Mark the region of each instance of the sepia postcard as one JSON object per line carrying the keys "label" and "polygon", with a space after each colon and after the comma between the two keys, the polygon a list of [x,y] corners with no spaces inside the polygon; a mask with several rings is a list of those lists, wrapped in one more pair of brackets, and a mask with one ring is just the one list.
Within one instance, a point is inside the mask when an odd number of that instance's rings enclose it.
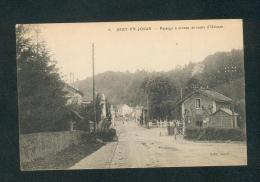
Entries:
{"label": "sepia postcard", "polygon": [[243,19],[220,19],[218,20],[184,20],[117,22],[73,23],[16,24],[17,77],[19,116],[19,136],[20,166],[22,171],[41,170],[54,170],[140,168],[173,167],[226,166],[242,166],[247,165],[247,154],[244,62],[243,39]]}

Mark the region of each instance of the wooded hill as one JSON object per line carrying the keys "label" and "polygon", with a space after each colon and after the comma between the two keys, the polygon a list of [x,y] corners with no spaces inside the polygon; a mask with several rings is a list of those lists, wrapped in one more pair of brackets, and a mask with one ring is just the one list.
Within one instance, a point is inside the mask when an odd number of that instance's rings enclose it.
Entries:
{"label": "wooded hill", "polygon": [[[173,101],[180,99],[180,90],[183,89],[183,95],[187,94],[191,89],[194,84],[216,90],[232,98],[236,101],[244,100],[245,93],[244,92],[245,88],[244,81],[244,56],[242,50],[233,50],[229,52],[218,52],[208,56],[200,63],[195,63],[191,62],[183,67],[177,67],[173,70],[165,72],[147,72],[143,70],[138,70],[134,73],[124,72],[117,72],[109,71],[96,75],[96,90],[100,93],[104,93],[112,104],[121,104],[125,103],[133,106],[138,105],[145,105],[146,101],[146,95],[141,86],[143,82],[146,78],[153,78],[157,76],[163,76],[170,80],[176,89],[175,94],[169,99]],[[85,95],[88,100],[92,100],[92,78],[90,77],[76,83],[76,85]]]}

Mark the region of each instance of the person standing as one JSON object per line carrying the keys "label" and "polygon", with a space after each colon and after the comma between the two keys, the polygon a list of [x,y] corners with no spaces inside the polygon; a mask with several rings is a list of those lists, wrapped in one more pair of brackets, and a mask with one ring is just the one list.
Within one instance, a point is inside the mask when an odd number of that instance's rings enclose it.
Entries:
{"label": "person standing", "polygon": [[175,120],[173,123],[173,131],[175,140],[177,140],[177,124]]}

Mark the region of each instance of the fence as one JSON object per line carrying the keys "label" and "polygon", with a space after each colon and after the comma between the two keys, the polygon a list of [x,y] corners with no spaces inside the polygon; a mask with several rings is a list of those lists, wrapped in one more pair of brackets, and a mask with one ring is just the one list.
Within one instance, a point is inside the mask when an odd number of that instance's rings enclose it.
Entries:
{"label": "fence", "polygon": [[68,147],[73,144],[79,144],[82,140],[82,136],[86,133],[82,131],[65,131],[63,132],[50,132],[38,133],[26,134],[20,135],[19,144],[20,142],[20,160],[23,162],[30,162],[38,158],[40,158],[44,157],[48,155],[55,154]]}

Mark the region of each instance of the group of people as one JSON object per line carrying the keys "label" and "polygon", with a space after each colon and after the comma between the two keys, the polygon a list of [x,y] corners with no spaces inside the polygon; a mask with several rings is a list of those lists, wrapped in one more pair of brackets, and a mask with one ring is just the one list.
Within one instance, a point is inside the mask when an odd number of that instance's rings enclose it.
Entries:
{"label": "group of people", "polygon": [[150,127],[154,126],[162,128],[165,128],[169,126],[172,127],[180,127],[182,126],[182,122],[178,120],[164,121],[153,120],[153,121],[148,122],[148,126]]}
{"label": "group of people", "polygon": [[156,127],[163,128],[167,128],[168,134],[169,135],[174,135],[174,136],[176,140],[178,135],[183,135],[183,123],[181,121],[177,120],[165,121],[167,120],[163,121],[160,121],[155,120],[148,122],[147,127],[149,128]]}

